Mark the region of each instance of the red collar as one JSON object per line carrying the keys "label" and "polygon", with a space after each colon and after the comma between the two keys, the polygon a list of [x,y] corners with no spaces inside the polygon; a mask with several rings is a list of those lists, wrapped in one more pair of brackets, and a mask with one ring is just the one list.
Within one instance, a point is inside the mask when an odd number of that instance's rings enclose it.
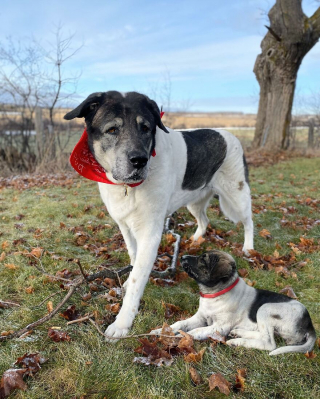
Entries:
{"label": "red collar", "polygon": [[[136,187],[143,183],[143,180],[137,183],[128,184],[124,183],[115,183],[109,180],[106,175],[106,171],[104,169],[96,160],[92,154],[89,148],[88,143],[88,137],[87,130],[85,129],[79,141],[74,148],[70,156],[70,163],[73,168],[82,176],[90,180],[108,184],[117,185],[123,185],[131,187]],[[151,154],[154,158],[156,155],[155,148]],[[164,113],[165,112],[161,112],[161,119]]]}
{"label": "red collar", "polygon": [[212,294],[204,294],[201,292],[200,291],[200,296],[206,298],[215,298],[222,295],[231,290],[237,285],[240,279],[239,280],[239,276],[234,282],[233,284],[226,288],[216,293]]}

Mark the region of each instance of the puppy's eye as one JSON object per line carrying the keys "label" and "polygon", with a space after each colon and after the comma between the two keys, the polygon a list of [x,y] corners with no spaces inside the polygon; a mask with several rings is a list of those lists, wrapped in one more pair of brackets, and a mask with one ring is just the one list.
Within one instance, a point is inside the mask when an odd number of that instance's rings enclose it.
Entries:
{"label": "puppy's eye", "polygon": [[112,127],[108,129],[107,132],[107,133],[111,134],[115,134],[117,130],[117,128],[116,127]]}
{"label": "puppy's eye", "polygon": [[149,131],[149,127],[145,125],[142,125],[141,128],[144,133],[147,133]]}

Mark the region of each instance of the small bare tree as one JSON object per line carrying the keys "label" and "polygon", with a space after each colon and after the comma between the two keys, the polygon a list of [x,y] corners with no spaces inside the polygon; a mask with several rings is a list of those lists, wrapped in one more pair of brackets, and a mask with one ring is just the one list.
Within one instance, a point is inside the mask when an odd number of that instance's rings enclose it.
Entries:
{"label": "small bare tree", "polygon": [[262,53],[257,56],[254,68],[254,72],[260,86],[260,97],[254,141],[253,146],[275,150],[283,148],[287,148],[291,118],[291,113],[297,75],[299,68],[304,57],[317,42],[320,36],[320,7],[309,19],[302,11],[302,0],[277,0],[268,15],[271,27],[267,27],[268,31],[261,44]]}
{"label": "small bare tree", "polygon": [[[64,65],[81,47],[73,49],[71,44],[74,36],[63,37],[62,28],[59,24],[55,32],[55,41],[44,46],[35,40],[24,40],[23,44],[10,38],[0,47],[0,154],[10,170],[27,171],[32,171],[50,149],[51,158],[56,154],[56,142],[61,153],[66,141],[61,143],[58,129],[54,130],[54,111],[57,105],[61,105],[74,94],[79,76],[71,77],[64,77]],[[35,113],[40,110],[44,110],[48,120],[44,129],[40,129],[43,133],[41,140],[34,141],[35,131]],[[37,124],[39,127],[42,123],[42,112],[37,112]],[[42,146],[37,150],[37,144]]]}

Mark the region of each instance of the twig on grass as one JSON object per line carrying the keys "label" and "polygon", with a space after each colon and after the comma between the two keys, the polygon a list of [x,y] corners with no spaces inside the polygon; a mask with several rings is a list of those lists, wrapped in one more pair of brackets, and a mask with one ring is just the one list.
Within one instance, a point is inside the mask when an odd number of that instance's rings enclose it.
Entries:
{"label": "twig on grass", "polygon": [[77,288],[78,287],[83,283],[83,279],[82,278],[74,282],[74,284],[70,286],[70,288],[67,294],[63,299],[56,307],[53,311],[40,319],[13,333],[9,335],[5,336],[0,336],[0,341],[5,341],[5,340],[14,338],[19,337],[27,332],[44,323],[53,318],[54,316],[60,309],[69,299],[73,294]]}
{"label": "twig on grass", "polygon": [[67,325],[76,324],[76,323],[80,323],[87,320],[93,316],[93,314],[90,314],[88,315],[78,319],[67,322]]}
{"label": "twig on grass", "polygon": [[168,338],[177,339],[181,339],[181,337],[168,335],[160,334],[145,333],[143,334],[133,334],[128,336],[118,337],[112,337],[105,335],[96,323],[90,317],[89,320],[91,323],[97,330],[101,335],[108,339],[114,340],[127,339],[137,338],[147,336],[156,336]]}
{"label": "twig on grass", "polygon": [[[45,316],[21,329],[9,335],[5,336],[0,336],[0,342],[3,341],[14,338],[19,337],[29,331],[53,318],[60,309],[70,298],[79,286],[84,283],[85,279],[83,277],[73,280],[69,280],[63,279],[72,283],[69,290],[67,294],[63,299],[56,307],[53,311]],[[116,272],[108,270],[104,270],[104,271],[92,274],[87,277],[87,281],[92,281],[99,277],[103,277],[104,275],[109,276],[113,276],[110,278],[115,278],[117,274],[120,276],[132,270],[132,266],[128,266]],[[58,294],[56,292],[44,300],[41,304],[36,306],[39,306],[50,297]]]}
{"label": "twig on grass", "polygon": [[121,269],[116,272],[112,270],[106,269],[96,273],[87,276],[87,281],[91,282],[92,281],[98,278],[109,278],[116,279],[118,274],[119,278],[120,277],[125,274],[130,272],[132,270],[133,266],[129,265]]}
{"label": "twig on grass", "polygon": [[9,301],[4,301],[0,300],[0,308],[4,308],[8,309],[6,308],[16,307],[20,307],[21,305],[17,303]]}
{"label": "twig on grass", "polygon": [[61,291],[58,291],[52,294],[47,297],[41,302],[39,304],[32,307],[29,309],[34,309],[38,308],[43,304],[49,299],[55,296],[56,295],[61,294]]}
{"label": "twig on grass", "polygon": [[89,284],[87,280],[87,276],[84,271],[82,267],[81,263],[79,259],[74,259],[74,261],[78,266],[83,277],[84,277],[84,281],[85,281],[88,286]]}

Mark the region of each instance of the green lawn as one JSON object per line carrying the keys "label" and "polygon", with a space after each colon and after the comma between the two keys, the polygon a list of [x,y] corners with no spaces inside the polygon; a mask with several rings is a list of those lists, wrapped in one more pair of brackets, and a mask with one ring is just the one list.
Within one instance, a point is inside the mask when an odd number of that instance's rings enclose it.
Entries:
{"label": "green lawn", "polygon": [[[320,398],[320,348],[315,348],[316,359],[308,359],[302,354],[291,354],[270,358],[267,352],[218,345],[214,350],[208,342],[195,343],[197,349],[208,347],[201,362],[194,365],[204,382],[196,387],[190,382],[189,365],[181,357],[177,357],[171,367],[158,367],[133,364],[134,349],[140,345],[137,339],[124,340],[114,344],[106,343],[91,324],[76,324],[68,326],[65,319],[58,315],[25,338],[0,343],[0,375],[12,366],[16,359],[27,352],[41,352],[48,360],[34,377],[27,380],[28,389],[24,391],[17,390],[11,396],[15,398],[114,398],[118,399],[185,398],[217,398],[225,397],[216,390],[209,392],[207,378],[214,372],[220,372],[233,384],[238,369],[244,368],[248,371],[244,392],[231,393],[229,397],[246,398]],[[66,293],[58,283],[50,282],[38,269],[42,267],[50,275],[64,269],[77,272],[78,266],[66,259],[78,258],[87,272],[92,273],[103,263],[117,262],[114,267],[123,267],[129,261],[117,227],[107,213],[100,198],[96,184],[81,178],[73,178],[61,185],[34,186],[26,189],[2,188],[0,193],[0,254],[4,253],[0,266],[0,300],[10,300],[21,304],[20,308],[0,309],[0,332],[19,329],[47,314],[46,301],[39,307],[34,308],[52,293],[60,292],[51,299],[55,307]],[[320,170],[320,159],[293,159],[268,167],[252,168],[250,172],[255,229],[255,249],[265,257],[263,263],[256,257],[254,263],[240,257],[238,248],[243,241],[243,227],[234,225],[219,214],[218,202],[214,199],[208,211],[212,229],[201,249],[214,248],[220,241],[226,250],[235,256],[239,268],[247,269],[249,281],[256,282],[255,287],[279,291],[287,285],[291,286],[301,302],[308,308],[318,334],[320,330],[320,196],[319,192]],[[197,287],[190,278],[172,287],[160,287],[149,283],[146,288],[140,310],[133,327],[133,333],[144,333],[166,321],[173,323],[176,319],[165,320],[161,301],[179,306],[186,315],[192,315],[198,307]],[[97,296],[105,292],[92,291],[92,298],[86,302],[82,298],[90,289],[84,284],[72,297],[66,306],[74,304],[81,314],[97,311],[105,329],[111,313],[106,310],[107,300]],[[49,326],[59,326],[71,336],[71,342],[54,343],[47,335]],[[22,254],[40,246],[44,251],[40,261]],[[179,223],[194,219],[182,208],[176,217]],[[276,268],[277,259],[282,259],[288,254],[287,272]],[[181,235],[191,236],[195,228],[182,227]],[[268,239],[258,235],[262,229],[267,229],[273,238]],[[215,239],[212,228],[222,240]]]}

